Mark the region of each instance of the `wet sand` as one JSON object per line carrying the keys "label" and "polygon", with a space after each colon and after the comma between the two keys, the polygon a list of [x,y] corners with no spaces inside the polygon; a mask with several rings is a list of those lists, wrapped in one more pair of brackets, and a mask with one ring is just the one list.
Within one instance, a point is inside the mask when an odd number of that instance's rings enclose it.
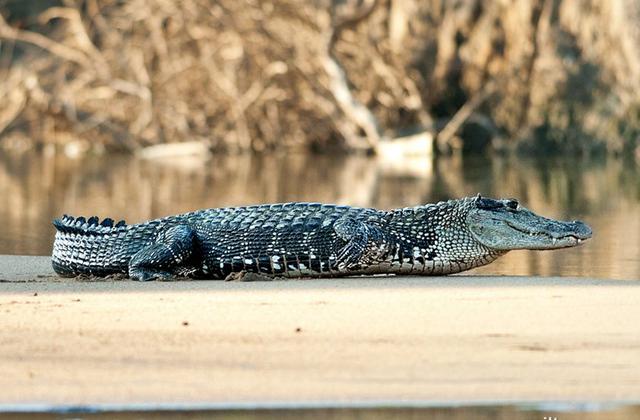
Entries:
{"label": "wet sand", "polygon": [[392,277],[283,281],[256,283],[197,281],[139,283],[128,281],[93,282],[53,278],[48,257],[0,257],[0,404],[199,403],[243,403],[381,401],[481,402],[486,401],[639,401],[640,393],[640,282],[589,279],[467,276],[422,278]]}

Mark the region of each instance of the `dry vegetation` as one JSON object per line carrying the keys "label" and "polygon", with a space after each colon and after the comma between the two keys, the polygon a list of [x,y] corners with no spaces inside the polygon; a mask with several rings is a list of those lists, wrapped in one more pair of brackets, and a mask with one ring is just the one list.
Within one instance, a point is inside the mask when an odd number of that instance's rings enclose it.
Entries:
{"label": "dry vegetation", "polygon": [[0,16],[0,144],[9,147],[51,143],[85,149],[94,146],[129,150],[160,143],[202,141],[215,150],[266,150],[301,146],[319,149],[336,146],[357,149],[373,149],[381,141],[422,131],[437,133],[439,150],[532,147],[538,146],[574,150],[602,148],[615,152],[635,150],[640,142],[640,66],[638,5],[630,0],[419,1],[415,0],[306,1],[166,0],[65,0],[23,17],[15,16],[16,2],[4,1]]}

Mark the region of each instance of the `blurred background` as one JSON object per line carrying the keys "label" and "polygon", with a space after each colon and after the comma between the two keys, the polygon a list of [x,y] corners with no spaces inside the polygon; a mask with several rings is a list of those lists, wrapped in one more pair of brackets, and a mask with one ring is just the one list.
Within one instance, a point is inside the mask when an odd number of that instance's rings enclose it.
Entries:
{"label": "blurred background", "polygon": [[138,221],[199,208],[287,201],[317,201],[385,208],[409,206],[475,194],[516,198],[534,211],[551,217],[586,220],[594,229],[594,239],[582,247],[551,253],[514,252],[475,273],[585,276],[628,279],[640,279],[640,48],[640,0],[545,0],[445,1],[393,0],[246,1],[162,0],[0,0],[0,254],[49,254],[54,232],[50,221],[63,213]]}

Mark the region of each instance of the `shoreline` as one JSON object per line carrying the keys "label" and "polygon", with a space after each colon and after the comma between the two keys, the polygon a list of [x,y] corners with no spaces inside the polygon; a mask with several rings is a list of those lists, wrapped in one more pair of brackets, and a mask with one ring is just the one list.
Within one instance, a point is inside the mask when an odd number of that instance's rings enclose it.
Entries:
{"label": "shoreline", "polygon": [[493,417],[500,414],[507,418],[529,418],[530,413],[537,412],[545,415],[578,416],[587,415],[589,419],[608,418],[613,415],[620,419],[635,418],[640,411],[639,401],[614,402],[574,401],[469,401],[446,402],[426,401],[395,401],[333,401],[267,402],[172,404],[108,404],[86,405],[52,405],[44,404],[0,405],[0,420],[5,415],[31,415],[36,414],[58,416],[62,414],[85,415],[94,416],[107,415],[111,418],[127,418],[145,416],[157,416],[161,418],[209,418],[216,416],[235,415],[250,412],[253,418],[279,418],[283,415],[313,415],[325,418],[343,418],[347,419],[360,418],[364,415],[375,415],[379,418],[384,418],[381,414],[394,415],[419,415],[423,417],[437,414],[441,418],[461,418],[476,417],[482,414]]}
{"label": "shoreline", "polygon": [[82,281],[54,277],[47,257],[0,256],[0,387],[0,407],[25,404],[67,405],[134,404],[256,404],[363,401],[367,403],[437,401],[443,404],[487,402],[588,401],[627,403],[640,400],[640,369],[637,355],[640,348],[640,282],[577,278],[472,276],[426,277],[387,277],[253,282],[189,281],[141,283],[130,281]]}

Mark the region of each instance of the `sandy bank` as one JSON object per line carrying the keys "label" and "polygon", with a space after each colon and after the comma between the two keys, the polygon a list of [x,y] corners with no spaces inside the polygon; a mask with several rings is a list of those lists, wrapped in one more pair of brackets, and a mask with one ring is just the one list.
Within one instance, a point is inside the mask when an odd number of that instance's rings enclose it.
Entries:
{"label": "sandy bank", "polygon": [[389,278],[289,281],[262,283],[188,282],[79,282],[46,277],[52,274],[46,257],[0,257],[0,403],[50,402],[55,403],[199,402],[358,400],[640,400],[640,282],[575,279],[508,277]]}

